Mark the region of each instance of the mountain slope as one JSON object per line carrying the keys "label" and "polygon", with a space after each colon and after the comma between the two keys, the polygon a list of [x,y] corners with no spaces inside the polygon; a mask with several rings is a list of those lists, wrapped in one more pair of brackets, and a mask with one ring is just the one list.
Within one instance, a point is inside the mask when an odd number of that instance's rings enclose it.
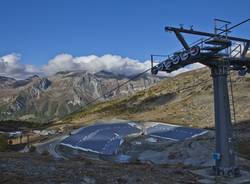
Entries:
{"label": "mountain slope", "polygon": [[[117,76],[111,73],[101,72],[94,74],[84,71],[67,71],[63,72],[59,72],[56,74],[47,78],[45,77],[34,76],[24,80],[17,80],[5,77],[0,77],[0,119],[18,119],[45,122],[55,118],[60,118],[76,110],[80,107],[98,97],[102,96],[118,85],[128,80],[128,77],[124,76]],[[146,74],[130,82],[124,86],[109,94],[100,99],[100,101],[105,101],[114,98],[131,95],[137,91],[147,88],[160,80],[160,78]]]}
{"label": "mountain slope", "polygon": [[[213,98],[213,94],[212,79],[210,75],[210,71],[206,68],[198,70],[184,73],[172,78],[168,78],[155,85],[148,89],[138,92],[134,95],[129,97],[119,99],[97,104],[85,109],[80,112],[71,114],[71,115],[61,121],[60,123],[66,123],[79,124],[100,119],[119,118],[136,120],[141,121],[159,121],[168,123],[192,125],[199,127],[206,127],[214,125]],[[237,121],[245,120],[250,118],[250,92],[249,94],[250,86],[250,76],[241,77],[234,73],[233,72],[232,77]]]}

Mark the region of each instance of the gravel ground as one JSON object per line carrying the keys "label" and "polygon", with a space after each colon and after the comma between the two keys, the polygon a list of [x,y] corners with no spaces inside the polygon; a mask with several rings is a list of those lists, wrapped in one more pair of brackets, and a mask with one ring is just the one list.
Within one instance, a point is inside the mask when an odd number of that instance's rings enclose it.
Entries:
{"label": "gravel ground", "polygon": [[134,164],[117,164],[100,161],[86,160],[88,159],[64,161],[66,160],[55,161],[51,157],[28,153],[0,153],[0,183],[35,183],[40,184],[49,183],[71,183],[94,184],[126,184],[124,183],[132,184],[136,183],[140,184],[180,183],[196,183],[197,177],[189,171],[189,168],[179,165],[164,165]]}

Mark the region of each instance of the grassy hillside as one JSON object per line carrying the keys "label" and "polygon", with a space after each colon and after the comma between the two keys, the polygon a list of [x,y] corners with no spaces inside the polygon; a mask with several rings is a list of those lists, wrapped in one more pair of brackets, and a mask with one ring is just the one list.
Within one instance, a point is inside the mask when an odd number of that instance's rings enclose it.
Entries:
{"label": "grassy hillside", "polygon": [[[93,121],[103,119],[118,118],[129,119],[137,121],[159,121],[169,123],[186,125],[198,127],[210,127],[214,125],[213,100],[213,94],[212,79],[210,76],[210,71],[206,68],[198,70],[184,73],[172,78],[167,78],[156,85],[146,90],[138,92],[132,96],[124,98],[96,104],[83,109],[81,112],[74,113],[68,116],[58,123],[63,123],[82,124]],[[249,94],[250,86],[250,76],[240,77],[235,73],[233,73],[232,78],[235,101],[236,113],[236,117],[238,121],[249,119],[250,107],[250,92]]]}

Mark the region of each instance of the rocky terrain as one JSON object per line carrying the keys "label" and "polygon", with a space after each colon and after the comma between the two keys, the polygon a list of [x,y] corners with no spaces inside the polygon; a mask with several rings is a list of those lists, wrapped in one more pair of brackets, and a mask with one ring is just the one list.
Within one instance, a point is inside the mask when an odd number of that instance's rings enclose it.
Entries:
{"label": "rocky terrain", "polygon": [[61,72],[49,77],[40,77],[36,75],[24,80],[16,80],[12,78],[4,77],[0,77],[0,119],[12,119],[16,120],[18,119],[31,121],[46,122],[56,118],[60,118],[78,109],[98,97],[103,96],[99,101],[105,101],[113,98],[131,95],[136,92],[147,88],[158,82],[160,78],[146,74],[128,83],[124,86],[116,90],[109,94],[107,92],[128,80],[129,77],[114,74],[106,72],[101,72],[94,74],[84,71],[74,71],[69,72],[65,71],[66,72]]}
{"label": "rocky terrain", "polygon": [[132,184],[136,183],[140,184],[181,183],[196,183],[198,177],[191,173],[188,168],[181,165],[172,166],[170,165],[158,165],[132,164],[117,164],[101,161],[97,161],[85,159],[65,161],[56,161],[47,156],[43,156],[36,154],[32,154],[0,153],[0,183],[32,183],[41,184],[46,183],[50,184],[59,183],[100,184]]}

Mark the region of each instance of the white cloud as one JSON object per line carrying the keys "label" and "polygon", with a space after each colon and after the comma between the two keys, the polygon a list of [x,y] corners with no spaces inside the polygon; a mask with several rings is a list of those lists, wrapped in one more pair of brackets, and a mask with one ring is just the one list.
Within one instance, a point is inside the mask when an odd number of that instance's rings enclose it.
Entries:
{"label": "white cloud", "polygon": [[14,54],[10,54],[0,57],[0,75],[17,78],[17,79],[21,79],[26,78],[32,75],[39,74],[41,73],[39,69],[32,65],[25,65],[21,63],[20,64],[21,56],[18,54],[12,53]]}
{"label": "white cloud", "polygon": [[43,67],[43,70],[46,74],[51,75],[57,72],[65,70],[86,70],[92,73],[95,73],[101,71],[106,71],[111,72],[115,74],[118,74],[127,75],[127,76],[136,74],[150,68],[150,63],[149,61],[141,62],[140,61],[128,58],[122,58],[121,56],[113,55],[106,55],[99,57],[94,55],[77,57],[73,57],[72,55],[66,54],[62,54],[58,55],[49,61],[47,65]]}
{"label": "white cloud", "polygon": [[[128,76],[135,75],[148,69],[151,67],[150,61],[139,62],[139,60],[131,59],[126,57],[124,58],[120,56],[116,55],[111,55],[107,54],[99,57],[94,55],[86,56],[75,57],[69,54],[60,54],[49,60],[48,64],[42,67],[43,68],[38,68],[33,65],[28,65],[20,63],[21,57],[19,54],[11,54],[0,57],[0,75],[12,77],[20,79],[26,78],[30,76],[35,74],[42,75],[52,75],[60,71],[85,70],[94,73],[101,71],[105,71]],[[203,67],[204,65],[197,63],[195,63],[168,74],[164,72],[159,72],[159,75],[164,76],[172,76],[177,75],[184,72],[196,69]]]}
{"label": "white cloud", "polygon": [[193,64],[187,65],[186,67],[182,68],[179,69],[171,73],[172,76],[178,75],[178,74],[186,72],[193,70],[195,70],[206,66],[200,63],[195,63]]}

